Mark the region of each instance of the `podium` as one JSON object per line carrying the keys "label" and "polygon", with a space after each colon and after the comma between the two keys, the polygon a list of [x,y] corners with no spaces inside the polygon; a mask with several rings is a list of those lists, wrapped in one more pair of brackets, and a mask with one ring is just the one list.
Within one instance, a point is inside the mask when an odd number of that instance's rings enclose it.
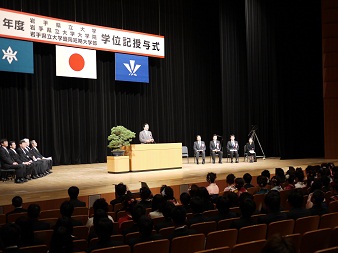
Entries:
{"label": "podium", "polygon": [[130,166],[130,171],[140,171],[155,170],[177,168],[182,168],[182,143],[163,143],[159,144],[133,144],[124,148],[129,156]]}
{"label": "podium", "polygon": [[129,157],[127,156],[107,156],[107,171],[110,173],[120,173],[129,172]]}

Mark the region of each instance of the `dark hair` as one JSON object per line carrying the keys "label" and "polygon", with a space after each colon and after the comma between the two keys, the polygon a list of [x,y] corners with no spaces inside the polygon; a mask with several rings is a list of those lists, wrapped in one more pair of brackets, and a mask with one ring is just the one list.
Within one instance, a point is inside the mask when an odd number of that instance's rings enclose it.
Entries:
{"label": "dark hair", "polygon": [[253,195],[248,192],[243,192],[238,198],[238,202],[240,203],[242,202],[247,198],[249,198],[253,200]]}
{"label": "dark hair", "polygon": [[230,203],[230,207],[234,207],[238,206],[238,195],[236,193],[232,192],[224,192],[223,196],[226,196],[228,199]]}
{"label": "dark hair", "polygon": [[285,181],[285,177],[286,179],[284,171],[282,168],[276,168],[275,171],[275,176],[278,177],[279,177],[281,183],[284,183]]}
{"label": "dark hair", "polygon": [[68,253],[73,252],[73,239],[71,234],[66,227],[62,226],[55,228],[51,239],[50,248],[50,253]]}
{"label": "dark hair", "polygon": [[5,248],[11,246],[18,246],[20,239],[21,235],[20,228],[17,224],[13,223],[9,223],[5,225],[4,225],[1,230],[1,238]]}
{"label": "dark hair", "polygon": [[195,184],[192,184],[190,187],[189,193],[191,197],[193,197],[197,195],[199,187]]}
{"label": "dark hair", "polygon": [[131,215],[132,213],[132,218],[135,223],[138,223],[140,218],[144,215],[146,215],[146,210],[144,206],[140,205],[135,205],[133,209]]}
{"label": "dark hair", "polygon": [[257,177],[257,183],[261,188],[266,186],[268,182],[268,178],[265,176],[261,176],[263,175]]}
{"label": "dark hair", "polygon": [[104,198],[102,198],[95,200],[95,201],[93,205],[94,213],[95,211],[96,210],[101,209],[105,211],[106,212],[108,212],[108,204]]}
{"label": "dark hair", "polygon": [[269,212],[276,212],[280,211],[280,205],[281,199],[280,194],[279,192],[275,190],[271,190],[265,195],[264,202]]}
{"label": "dark hair", "polygon": [[246,172],[243,176],[243,178],[246,184],[250,184],[252,180],[252,178],[251,174],[247,173]]}
{"label": "dark hair", "polygon": [[162,209],[163,204],[164,206],[165,201],[162,195],[161,194],[157,194],[153,197],[152,204],[152,211],[156,211],[157,210]]}
{"label": "dark hair", "polygon": [[141,187],[140,190],[140,197],[142,200],[146,200],[150,198],[151,194],[151,192],[149,188],[147,187]]}
{"label": "dark hair", "polygon": [[153,226],[153,222],[151,218],[145,215],[141,216],[138,223],[139,227],[139,231],[142,237],[150,236],[152,234]]}
{"label": "dark hair", "polygon": [[295,177],[299,182],[303,182],[304,180],[304,173],[302,169],[300,168],[296,168]]}
{"label": "dark hair", "polygon": [[8,144],[10,146],[14,143],[16,142],[14,141],[9,141]]}
{"label": "dark hair", "polygon": [[113,223],[109,218],[105,217],[103,218],[101,218],[94,226],[95,232],[99,239],[99,240],[104,241],[109,241],[110,239],[110,237],[113,233]]}
{"label": "dark hair", "polygon": [[150,125],[148,123],[144,123],[142,126],[143,128],[147,125]]}
{"label": "dark hair", "polygon": [[240,204],[240,208],[242,216],[242,217],[246,218],[250,218],[254,213],[256,209],[256,205],[252,198],[245,198]]}
{"label": "dark hair", "polygon": [[19,141],[18,144],[21,145],[23,143],[25,143],[25,140],[23,139]]}
{"label": "dark hair", "polygon": [[69,219],[72,215],[74,210],[74,205],[69,201],[65,201],[61,204],[60,209],[60,213],[62,216],[69,217]]}
{"label": "dark hair", "polygon": [[288,200],[288,201],[292,208],[301,208],[303,205],[303,193],[301,189],[294,189],[289,193]]}
{"label": "dark hair", "polygon": [[202,213],[204,210],[204,203],[202,199],[203,198],[201,198],[197,196],[192,198],[191,197],[190,205],[193,213],[195,214]]}
{"label": "dark hair", "polygon": [[314,191],[311,198],[311,202],[315,205],[321,205],[323,202],[325,198],[325,193],[322,191],[317,189],[317,190]]}
{"label": "dark hair", "polygon": [[106,211],[105,213],[105,211],[101,209],[96,209],[98,210],[95,210],[93,218],[93,222],[94,228],[95,226],[100,220],[104,218],[108,218],[108,215]]}
{"label": "dark hair", "polygon": [[15,196],[12,200],[12,205],[17,208],[22,206],[23,201],[21,197],[19,196]]}
{"label": "dark hair", "polygon": [[235,178],[234,174],[230,173],[232,174],[227,175],[226,180],[227,183],[230,184],[234,184]]}
{"label": "dark hair", "polygon": [[32,219],[37,219],[39,216],[41,210],[39,205],[35,204],[31,204],[28,206],[27,213],[28,217]]}
{"label": "dark hair", "polygon": [[214,183],[216,179],[216,174],[212,172],[210,172],[208,173],[206,178],[207,182]]}
{"label": "dark hair", "polygon": [[271,179],[271,185],[274,186],[280,186],[281,181],[279,176],[273,176]]}
{"label": "dark hair", "polygon": [[216,203],[216,207],[219,213],[223,214],[227,214],[229,211],[230,206],[230,202],[227,197],[221,196],[217,198]]}
{"label": "dark hair", "polygon": [[77,199],[77,198],[79,194],[79,188],[76,186],[71,186],[68,190],[68,194],[71,200],[72,199]]}
{"label": "dark hair", "polygon": [[54,227],[54,230],[58,228],[59,227],[65,227],[70,234],[74,233],[73,232],[73,226],[71,218],[69,217],[63,216],[65,217],[62,217],[58,218],[58,219]]}
{"label": "dark hair", "polygon": [[268,170],[264,170],[261,172],[261,176],[265,176],[266,178],[270,179],[270,172]]}
{"label": "dark hair", "polygon": [[183,192],[180,196],[180,201],[182,205],[186,206],[190,204],[191,197],[187,192]]}
{"label": "dark hair", "polygon": [[277,234],[275,234],[266,242],[262,250],[261,249],[261,253],[295,253],[297,252],[295,246],[289,238],[282,237],[281,235]]}
{"label": "dark hair", "polygon": [[174,203],[173,203],[169,201],[164,205],[162,212],[163,216],[167,219],[171,218],[171,214],[172,210],[175,206]]}
{"label": "dark hair", "polygon": [[310,193],[315,191],[316,190],[321,190],[323,186],[322,180],[320,179],[315,179],[312,184],[309,191]]}
{"label": "dark hair", "polygon": [[8,139],[0,139],[0,144],[4,144],[4,142],[8,141],[6,140]]}
{"label": "dark hair", "polygon": [[184,207],[182,206],[175,206],[172,211],[172,216],[173,222],[174,222],[176,226],[184,225],[186,220],[186,211]]}
{"label": "dark hair", "polygon": [[125,186],[123,183],[119,183],[119,184],[115,186],[115,193],[117,197],[121,197],[121,196],[125,195],[125,194],[127,190],[126,184]]}
{"label": "dark hair", "polygon": [[287,182],[290,184],[294,184],[295,177],[294,174],[289,174],[288,179],[287,177]]}
{"label": "dark hair", "polygon": [[165,186],[167,185],[163,186],[163,190],[161,186],[161,192],[165,200],[173,200],[174,198],[174,193],[173,189],[169,186]]}
{"label": "dark hair", "polygon": [[244,185],[244,179],[242,178],[236,178],[235,181],[235,185],[238,190],[240,190]]}

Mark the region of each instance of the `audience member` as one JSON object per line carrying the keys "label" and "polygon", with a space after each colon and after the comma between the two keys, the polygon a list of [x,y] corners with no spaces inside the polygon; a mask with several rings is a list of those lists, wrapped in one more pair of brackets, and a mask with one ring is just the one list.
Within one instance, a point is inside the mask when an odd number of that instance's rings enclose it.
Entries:
{"label": "audience member", "polygon": [[186,192],[182,192],[184,193],[181,193],[180,197],[180,201],[183,207],[186,211],[187,213],[191,213],[192,211],[190,205],[191,196]]}
{"label": "audience member", "polygon": [[247,192],[246,188],[244,188],[244,182],[243,178],[236,178],[235,181],[235,185],[236,189],[233,192],[237,194],[239,197],[242,193]]}
{"label": "audience member", "polygon": [[21,235],[19,226],[13,223],[9,223],[5,225],[4,225],[1,230],[1,240],[3,244],[4,253],[17,253],[22,252],[22,253],[27,252],[19,249],[19,244]]}
{"label": "audience member", "polygon": [[283,169],[281,168],[275,168],[275,176],[279,178],[280,182],[280,184],[284,184],[286,180],[286,177]]}
{"label": "audience member", "polygon": [[199,187],[198,194],[198,196],[202,199],[203,203],[204,210],[202,211],[213,210],[214,210],[214,204],[212,202],[211,196],[209,194],[206,188],[204,187]]}
{"label": "audience member", "polygon": [[318,189],[314,191],[311,198],[311,202],[313,203],[312,207],[310,209],[311,215],[322,215],[328,213],[328,209],[326,204],[325,201],[325,193],[322,191]]}
{"label": "audience member", "polygon": [[295,188],[302,188],[306,187],[306,185],[304,181],[304,173],[302,169],[303,168],[296,168],[295,177]]}
{"label": "audience member", "polygon": [[283,237],[280,235],[273,235],[266,243],[261,251],[261,253],[297,253],[296,247],[295,246],[293,242],[288,238]]}
{"label": "audience member", "polygon": [[291,190],[295,188],[294,184],[295,178],[294,174],[289,174],[291,175],[287,175],[286,184],[284,188],[284,190]]}
{"label": "audience member", "polygon": [[309,209],[313,206],[313,204],[311,200],[313,193],[316,190],[322,190],[323,187],[322,180],[318,178],[316,178],[313,182],[310,188],[309,187],[309,192],[306,204],[306,208]]}
{"label": "audience member", "polygon": [[20,247],[31,246],[37,244],[37,243],[34,236],[34,232],[32,227],[32,223],[30,221],[27,216],[22,216],[17,219],[16,218],[15,224],[19,226],[21,233],[19,244]]}
{"label": "audience member", "polygon": [[199,187],[195,184],[192,184],[189,188],[189,195],[192,197],[197,196]]}
{"label": "audience member", "polygon": [[215,199],[219,194],[219,188],[215,182],[216,178],[216,174],[212,172],[209,172],[207,175],[206,180],[209,184],[206,188],[208,192],[212,199]]}
{"label": "audience member", "polygon": [[86,207],[86,203],[82,201],[78,200],[79,190],[79,188],[75,186],[71,186],[68,190],[68,194],[70,199],[69,198],[69,202],[75,207],[73,208],[78,207]]}
{"label": "audience member", "polygon": [[258,223],[263,223],[268,224],[272,222],[288,219],[286,213],[280,211],[281,198],[280,195],[279,191],[273,190],[271,190],[265,195],[264,202],[267,213],[265,216],[260,216],[258,219]]}
{"label": "audience member", "polygon": [[270,174],[269,170],[264,170],[261,172],[261,176],[263,176],[267,178],[267,184],[271,183],[270,182]]}
{"label": "audience member", "polygon": [[186,224],[186,213],[185,209],[181,206],[175,206],[172,211],[172,217],[175,228],[172,234],[168,236],[168,239],[171,240],[174,238],[188,235],[194,234],[198,233],[194,230],[188,228]]}
{"label": "audience member", "polygon": [[172,188],[172,187],[165,185],[164,185],[160,188],[160,192],[163,197],[165,201],[169,201],[175,204],[175,205],[178,204],[177,201],[174,196],[174,192]]}
{"label": "audience member", "polygon": [[232,218],[236,218],[237,216],[237,214],[233,212],[230,212],[230,202],[228,198],[223,196],[221,196],[216,199],[216,207],[218,211],[218,214],[215,216],[211,217],[211,220],[213,220],[217,222],[221,220]]}
{"label": "audience member", "polygon": [[255,194],[265,194],[269,192],[269,189],[267,187],[268,182],[268,178],[266,176],[262,176],[262,175],[257,177],[257,183],[260,188],[258,192]]}
{"label": "audience member", "polygon": [[172,210],[175,206],[172,202],[168,202],[164,205],[163,212],[164,220],[156,224],[154,227],[157,232],[161,229],[163,228],[170,227],[174,226],[171,215],[172,211]]}
{"label": "audience member", "polygon": [[279,191],[283,190],[282,186],[279,184],[281,184],[281,180],[279,176],[273,176],[271,179],[270,183],[271,185],[271,190]]}
{"label": "audience member", "polygon": [[128,196],[128,198],[132,198],[131,192],[127,190],[127,186],[125,184],[121,183],[117,184],[119,185],[115,185],[115,199],[110,201],[110,203],[113,207],[114,209],[114,205],[119,203],[123,203],[125,199],[126,196]]}
{"label": "audience member", "polygon": [[193,197],[190,202],[191,207],[193,214],[193,216],[187,220],[188,224],[191,225],[197,223],[209,221],[209,219],[203,214],[204,208],[204,204],[203,200],[200,197],[196,196],[198,197]]}
{"label": "audience member", "polygon": [[139,230],[139,221],[142,216],[146,215],[146,210],[143,206],[137,205],[135,205],[132,210],[131,217],[133,221],[133,225],[127,229],[121,230],[121,233],[124,235],[129,234],[127,233],[138,232]]}
{"label": "audience member", "polygon": [[[102,210],[106,213],[108,213],[108,204],[104,198],[96,199],[93,205],[94,212],[94,217],[92,217],[89,218],[86,224],[87,227],[89,228],[93,226],[93,223],[95,215],[97,210],[101,209]],[[113,218],[109,215],[108,214],[108,218],[113,222],[114,222]]]}
{"label": "audience member", "polygon": [[74,252],[74,248],[72,235],[69,230],[64,226],[56,226],[54,229],[50,245],[49,253],[70,253]]}
{"label": "audience member", "polygon": [[288,202],[290,206],[290,209],[288,213],[287,212],[287,216],[289,219],[293,219],[295,220],[299,218],[304,217],[311,215],[311,214],[310,210],[304,208],[303,205],[304,202],[303,193],[301,189],[295,189],[291,191],[288,197]]}
{"label": "audience member", "polygon": [[81,226],[83,225],[82,221],[73,219],[72,217],[74,209],[74,208],[73,204],[69,201],[65,201],[61,204],[60,209],[60,213],[62,217],[67,217],[71,222],[73,226]]}
{"label": "audience member", "polygon": [[161,194],[157,194],[153,197],[152,204],[152,210],[149,214],[150,217],[153,218],[159,217],[163,217],[162,211],[163,207],[166,202]]}
{"label": "audience member", "polygon": [[227,186],[224,190],[224,192],[229,191],[231,191],[232,192],[236,190],[235,183],[235,178],[234,174],[230,173],[232,174],[227,175],[226,180]]}
{"label": "audience member", "polygon": [[25,213],[28,211],[22,207],[23,200],[22,199],[20,196],[15,196],[12,200],[12,205],[14,208],[15,209],[7,213],[6,214],[6,220],[8,223],[8,215],[10,215],[16,213]]}
{"label": "audience member", "polygon": [[244,187],[244,188],[248,189],[249,188],[255,187],[251,184],[252,178],[251,174],[247,173],[246,172],[243,176],[244,182],[245,182]]}
{"label": "audience member", "polygon": [[236,220],[231,223],[230,228],[234,228],[239,229],[243,227],[254,225],[258,224],[256,223],[258,222],[254,219],[252,217],[256,210],[256,205],[252,198],[245,198],[240,204],[241,216],[239,220]]}
{"label": "audience member", "polygon": [[27,214],[30,221],[32,225],[32,230],[34,231],[45,230],[50,228],[50,224],[46,222],[40,221],[38,220],[40,213],[40,206],[36,204],[30,204],[27,210]]}
{"label": "audience member", "polygon": [[152,207],[152,195],[151,190],[147,187],[141,187],[140,190],[140,197],[141,199],[138,204],[142,206],[147,209]]}

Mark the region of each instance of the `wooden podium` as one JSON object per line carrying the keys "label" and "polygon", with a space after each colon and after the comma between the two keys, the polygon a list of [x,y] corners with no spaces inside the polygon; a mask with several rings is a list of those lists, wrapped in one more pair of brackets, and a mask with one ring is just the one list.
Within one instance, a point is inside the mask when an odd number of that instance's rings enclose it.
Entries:
{"label": "wooden podium", "polygon": [[120,173],[129,172],[129,157],[127,156],[107,156],[107,171],[110,173]]}
{"label": "wooden podium", "polygon": [[130,171],[141,171],[154,170],[176,168],[182,168],[182,143],[162,143],[160,144],[133,144],[125,148],[130,160]]}

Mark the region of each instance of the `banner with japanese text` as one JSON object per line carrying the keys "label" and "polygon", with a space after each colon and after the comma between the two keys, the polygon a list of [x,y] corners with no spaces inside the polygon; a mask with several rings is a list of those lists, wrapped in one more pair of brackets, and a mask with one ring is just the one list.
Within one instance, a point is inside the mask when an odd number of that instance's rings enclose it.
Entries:
{"label": "banner with japanese text", "polygon": [[165,52],[163,36],[156,35],[105,27],[71,21],[64,20],[11,10],[0,8],[0,37],[4,37],[30,41],[68,46],[85,48],[106,51],[119,52],[123,53],[141,55],[160,58],[164,58]]}

